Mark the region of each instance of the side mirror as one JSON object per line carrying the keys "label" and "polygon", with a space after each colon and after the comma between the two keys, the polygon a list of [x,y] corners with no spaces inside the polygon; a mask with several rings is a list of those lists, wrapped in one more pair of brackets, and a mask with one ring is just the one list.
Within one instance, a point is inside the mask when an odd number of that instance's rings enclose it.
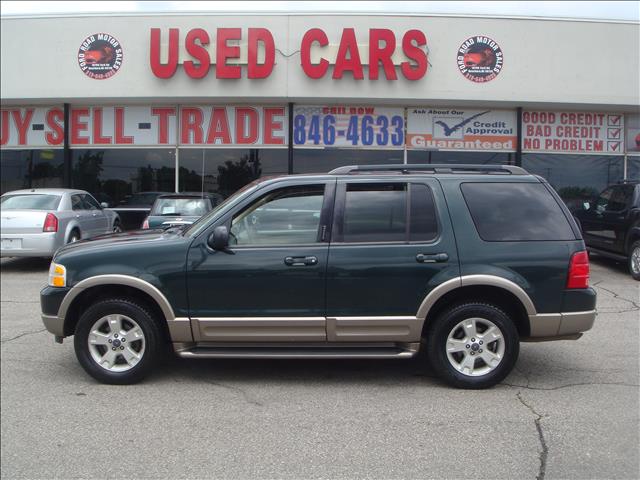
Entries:
{"label": "side mirror", "polygon": [[228,253],[233,253],[228,249],[229,243],[229,234],[227,226],[217,226],[207,240],[207,243],[209,247],[216,251],[222,251]]}
{"label": "side mirror", "polygon": [[584,202],[583,205],[583,209],[585,210],[589,210],[590,208],[590,203],[588,202]]}
{"label": "side mirror", "polygon": [[107,202],[101,202],[100,204],[101,208],[108,208],[109,206]]}

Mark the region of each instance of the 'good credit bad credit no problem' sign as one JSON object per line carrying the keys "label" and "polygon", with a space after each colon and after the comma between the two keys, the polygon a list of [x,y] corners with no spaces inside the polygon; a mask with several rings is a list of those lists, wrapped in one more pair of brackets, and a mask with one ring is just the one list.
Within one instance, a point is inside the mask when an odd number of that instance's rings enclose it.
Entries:
{"label": "'good credit bad credit no problem' sign", "polygon": [[593,112],[566,112],[524,111],[522,119],[523,123],[523,151],[528,152],[600,153],[620,154],[624,153],[624,116],[620,114]]}

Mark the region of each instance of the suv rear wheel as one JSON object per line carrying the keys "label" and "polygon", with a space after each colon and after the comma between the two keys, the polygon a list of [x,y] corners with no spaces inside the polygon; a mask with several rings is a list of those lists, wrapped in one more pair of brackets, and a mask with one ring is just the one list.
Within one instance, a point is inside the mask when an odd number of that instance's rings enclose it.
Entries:
{"label": "suv rear wheel", "polygon": [[92,376],[101,382],[112,384],[130,384],[138,382],[150,373],[161,352],[162,344],[162,333],[158,325],[144,306],[126,299],[106,299],[98,302],[89,307],[81,317],[76,327],[74,345],[77,358],[84,369]]}
{"label": "suv rear wheel", "polygon": [[509,374],[516,362],[519,352],[519,337],[515,326],[505,313],[496,306],[479,302],[472,302],[457,305],[441,313],[430,326],[427,336],[427,352],[429,359],[437,374],[445,381],[455,387],[476,389],[487,388],[499,383]]}

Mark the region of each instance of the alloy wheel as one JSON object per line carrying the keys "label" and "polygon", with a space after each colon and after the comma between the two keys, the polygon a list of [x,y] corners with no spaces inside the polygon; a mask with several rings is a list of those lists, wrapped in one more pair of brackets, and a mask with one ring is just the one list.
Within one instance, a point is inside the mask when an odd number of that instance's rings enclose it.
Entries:
{"label": "alloy wheel", "polygon": [[123,372],[131,369],[137,365],[143,357],[145,350],[145,337],[141,328],[134,320],[127,316],[118,314],[111,314],[103,317],[96,321],[92,327],[87,340],[90,354],[93,360],[104,369],[113,372]]}
{"label": "alloy wheel", "polygon": [[500,365],[504,357],[505,347],[505,340],[502,332],[492,321],[482,318],[468,318],[458,323],[449,333],[446,344],[447,359],[456,370],[464,375],[476,377],[488,374]]}

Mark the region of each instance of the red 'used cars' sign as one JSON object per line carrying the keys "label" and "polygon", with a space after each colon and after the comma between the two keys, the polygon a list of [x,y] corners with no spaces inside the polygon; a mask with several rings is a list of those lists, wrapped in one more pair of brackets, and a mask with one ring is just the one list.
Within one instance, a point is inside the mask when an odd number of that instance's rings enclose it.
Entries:
{"label": "red 'used cars' sign", "polygon": [[[183,61],[183,68],[186,75],[197,80],[210,74],[211,65],[215,63],[215,77],[219,79],[242,79],[241,58],[246,58],[246,77],[250,79],[269,78],[275,66],[276,45],[270,30],[263,28],[219,28],[211,33],[201,28],[195,28],[188,31],[182,40],[179,28],[171,28],[164,35],[160,28],[152,28],[150,32],[150,67],[156,78],[170,78],[177,72],[180,54],[179,45],[181,40],[190,59]],[[308,77],[317,79],[329,76],[334,79],[341,79],[346,74],[357,80],[365,79],[364,65],[368,65],[367,78],[376,81],[383,71],[386,80],[398,80],[397,67],[403,77],[409,80],[419,80],[427,73],[428,64],[426,35],[418,29],[407,30],[400,38],[390,29],[368,29],[368,56],[363,59],[354,28],[343,28],[339,42],[338,51],[334,59],[328,59],[330,41],[326,32],[318,28],[311,28],[302,36],[299,51],[301,68]],[[396,65],[392,58],[398,49],[407,59]],[[312,48],[322,52],[319,61],[313,63],[311,52]],[[166,61],[162,62],[163,35],[167,46]],[[264,50],[263,61],[258,61],[258,50]],[[215,47],[213,56],[209,51],[212,43]],[[334,67],[330,74],[329,67],[333,63]]]}

